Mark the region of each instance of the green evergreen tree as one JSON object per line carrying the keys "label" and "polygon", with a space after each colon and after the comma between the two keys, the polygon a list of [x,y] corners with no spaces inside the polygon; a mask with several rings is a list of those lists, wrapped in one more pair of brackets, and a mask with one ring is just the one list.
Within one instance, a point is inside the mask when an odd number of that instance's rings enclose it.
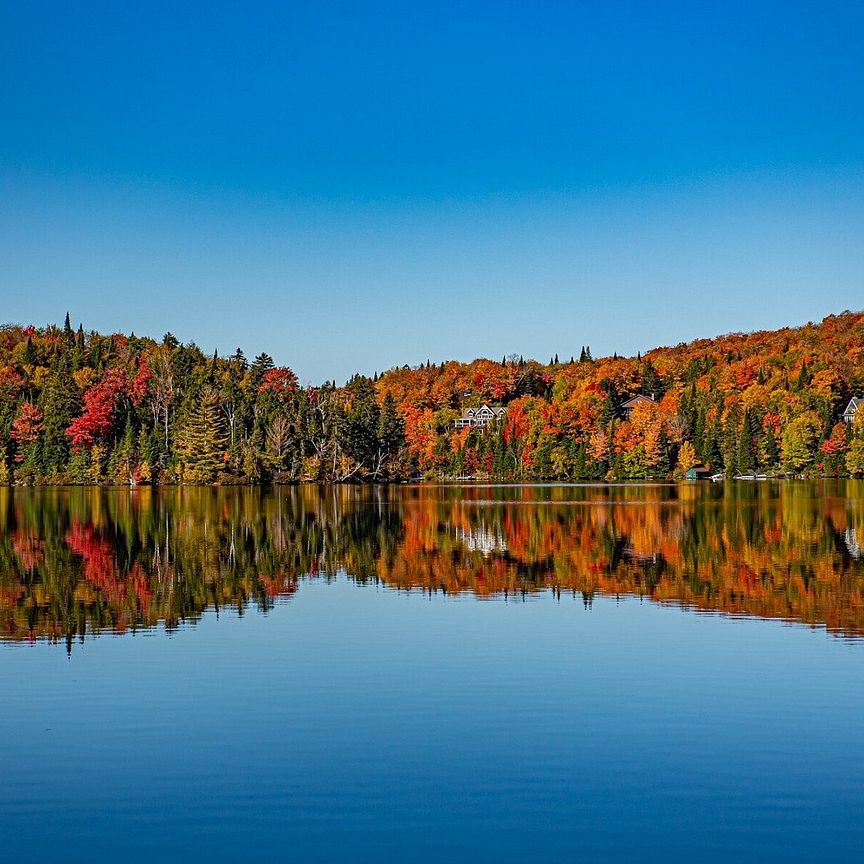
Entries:
{"label": "green evergreen tree", "polygon": [[344,431],[343,449],[360,465],[369,471],[375,471],[377,465],[379,448],[378,429],[380,413],[375,397],[375,391],[370,379],[364,376],[357,375],[350,383],[348,388],[351,394],[351,406],[347,415],[347,421]]}
{"label": "green evergreen tree", "polygon": [[739,430],[738,415],[736,411],[729,411],[725,422],[722,426],[721,439],[721,450],[723,463],[727,472],[734,472],[740,469],[745,469],[749,466],[738,464],[738,446]]}
{"label": "green evergreen tree", "polygon": [[32,366],[36,364],[38,358],[33,343],[32,337],[28,336],[25,346],[23,357],[23,364]]}
{"label": "green evergreen tree", "polygon": [[260,387],[267,372],[274,368],[274,362],[272,357],[265,352],[261,352],[254,360],[250,368],[250,379],[254,390]]}
{"label": "green evergreen tree", "polygon": [[748,470],[757,466],[756,451],[753,430],[753,420],[751,411],[748,407],[744,413],[740,429],[736,458],[736,463],[740,470]]}
{"label": "green evergreen tree", "polygon": [[392,395],[388,393],[385,397],[378,422],[377,435],[379,450],[382,454],[385,466],[389,467],[390,463],[399,453],[404,445],[404,425],[402,419],[399,415]]}
{"label": "green evergreen tree", "polygon": [[642,392],[647,395],[658,400],[665,394],[665,387],[661,379],[650,360],[645,362],[642,374]]}
{"label": "green evergreen tree", "polygon": [[218,472],[224,468],[223,454],[227,443],[218,404],[218,396],[212,388],[204,388],[189,411],[177,440],[177,448],[184,482],[199,483],[210,483],[214,481]]}
{"label": "green evergreen tree", "polygon": [[43,458],[46,471],[52,475],[57,475],[64,471],[69,457],[69,438],[65,432],[72,419],[78,415],[81,407],[81,401],[77,386],[66,363],[62,362],[48,377],[40,399],[40,407],[43,413]]}

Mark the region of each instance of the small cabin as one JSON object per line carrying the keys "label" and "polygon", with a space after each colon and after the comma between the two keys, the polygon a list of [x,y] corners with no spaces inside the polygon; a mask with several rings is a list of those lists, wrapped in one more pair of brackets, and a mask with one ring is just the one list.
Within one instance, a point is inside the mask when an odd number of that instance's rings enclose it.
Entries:
{"label": "small cabin", "polygon": [[850,424],[854,422],[857,412],[862,401],[862,398],[856,397],[852,397],[849,402],[843,414],[843,419],[846,423]]}
{"label": "small cabin", "polygon": [[687,480],[711,480],[713,475],[711,470],[703,465],[699,464],[688,469],[687,470],[685,476]]}
{"label": "small cabin", "polygon": [[638,394],[621,403],[620,410],[624,419],[628,419],[632,413],[635,407],[641,403],[655,404],[654,396],[647,396],[643,394]]}
{"label": "small cabin", "polygon": [[504,417],[507,409],[502,406],[496,406],[490,407],[484,404],[478,408],[469,408],[464,411],[462,416],[458,418],[454,421],[455,428],[459,429],[468,428],[483,428],[491,422],[495,421]]}

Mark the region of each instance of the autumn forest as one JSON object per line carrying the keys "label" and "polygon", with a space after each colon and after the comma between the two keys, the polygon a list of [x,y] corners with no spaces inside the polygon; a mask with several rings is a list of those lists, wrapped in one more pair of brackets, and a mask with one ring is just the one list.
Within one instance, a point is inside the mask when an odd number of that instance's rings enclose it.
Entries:
{"label": "autumn forest", "polygon": [[[212,355],[167,333],[161,340],[118,334],[105,335],[73,326],[68,315],[63,326],[4,326],[0,332],[0,483],[21,485],[160,484],[237,484],[319,482],[380,482],[428,478],[535,480],[636,480],[681,477],[694,466],[729,476],[745,471],[801,476],[864,475],[864,411],[848,424],[841,417],[850,397],[864,393],[864,313],[845,312],[806,326],[746,334],[734,334],[651,350],[635,357],[596,357],[583,345],[570,357],[541,362],[517,356],[403,366],[370,376],[358,374],[342,385],[301,386],[291,368],[276,366],[268,353]],[[485,426],[459,425],[464,412],[485,405],[506,410]]]}

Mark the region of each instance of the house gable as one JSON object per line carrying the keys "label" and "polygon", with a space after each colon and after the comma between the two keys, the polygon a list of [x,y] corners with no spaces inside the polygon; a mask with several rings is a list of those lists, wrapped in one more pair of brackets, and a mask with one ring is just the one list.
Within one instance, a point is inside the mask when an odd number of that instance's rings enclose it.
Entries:
{"label": "house gable", "polygon": [[455,420],[454,424],[457,429],[463,429],[467,427],[472,427],[483,428],[490,422],[504,417],[506,413],[506,407],[502,406],[491,407],[483,403],[479,408],[468,408],[464,410],[462,416]]}
{"label": "house gable", "polygon": [[641,394],[637,394],[624,402],[621,406],[622,409],[626,410],[634,408],[637,404],[644,403],[655,404],[655,400],[651,397]]}

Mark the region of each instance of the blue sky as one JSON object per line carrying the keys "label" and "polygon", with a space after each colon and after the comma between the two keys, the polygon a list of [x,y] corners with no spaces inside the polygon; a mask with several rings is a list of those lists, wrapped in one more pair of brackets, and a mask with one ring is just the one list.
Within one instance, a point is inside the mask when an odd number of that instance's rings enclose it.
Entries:
{"label": "blue sky", "polygon": [[589,343],[596,353],[629,353],[700,336],[798,323],[864,303],[864,7],[854,3],[507,3],[147,3],[13,3],[0,2],[0,320],[40,323],[61,320],[67,309],[88,328],[175,335],[209,350],[266,350],[310,382],[423,361],[484,355],[568,356]]}

